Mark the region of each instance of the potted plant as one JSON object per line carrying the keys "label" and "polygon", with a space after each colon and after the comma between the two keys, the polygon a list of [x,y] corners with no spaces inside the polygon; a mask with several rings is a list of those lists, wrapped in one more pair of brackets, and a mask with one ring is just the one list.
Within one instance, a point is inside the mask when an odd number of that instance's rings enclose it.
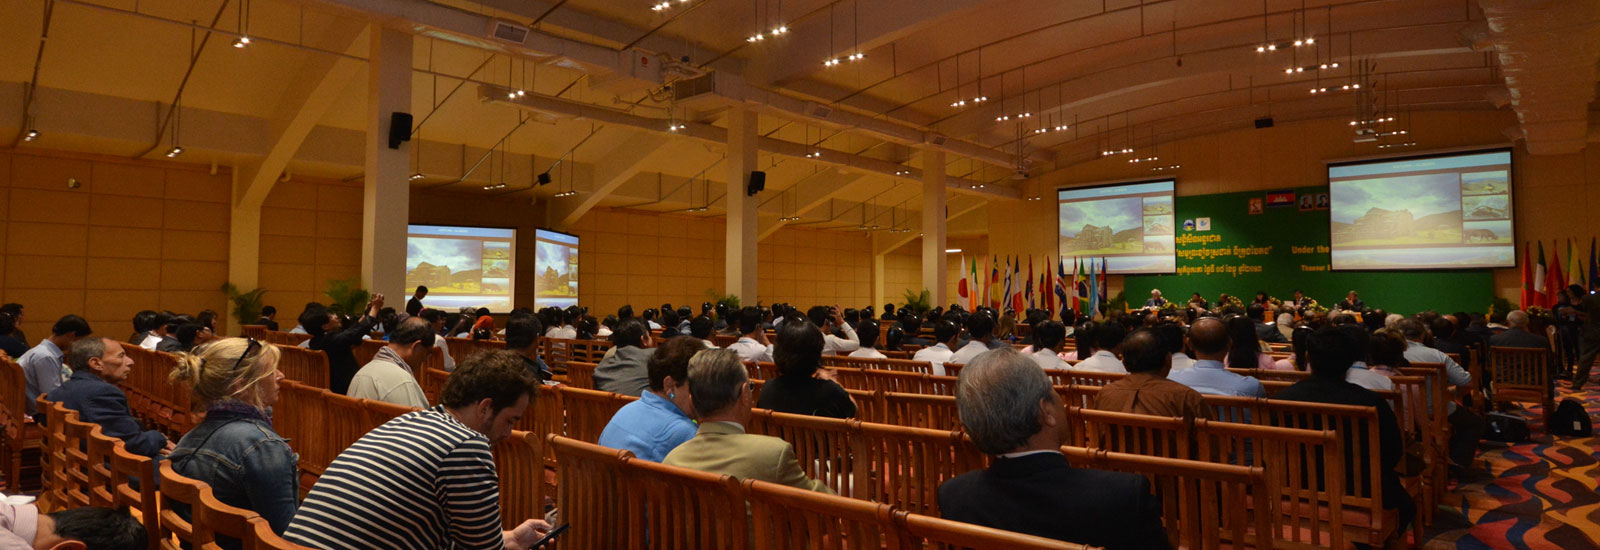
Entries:
{"label": "potted plant", "polygon": [[350,316],[360,315],[371,297],[370,293],[361,287],[361,282],[359,278],[349,278],[351,279],[330,280],[325,294],[331,301],[327,309],[332,313]]}
{"label": "potted plant", "polygon": [[236,326],[240,327],[253,323],[260,318],[264,295],[267,291],[261,288],[257,288],[243,293],[230,281],[222,286],[222,290],[232,304],[232,313],[236,321]]}

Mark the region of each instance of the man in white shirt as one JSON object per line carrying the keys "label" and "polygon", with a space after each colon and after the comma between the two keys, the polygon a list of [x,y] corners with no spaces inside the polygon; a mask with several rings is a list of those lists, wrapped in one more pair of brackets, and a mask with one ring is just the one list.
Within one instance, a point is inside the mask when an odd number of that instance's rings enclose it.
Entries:
{"label": "man in white shirt", "polygon": [[762,327],[763,315],[759,308],[752,306],[746,306],[738,312],[738,324],[742,336],[734,343],[726,348],[736,352],[744,362],[773,362],[773,347],[768,340]]}
{"label": "man in white shirt", "polygon": [[[1083,359],[1072,367],[1076,370],[1126,374],[1127,370],[1116,354],[1125,335],[1125,331],[1120,324],[1113,322],[1094,323],[1094,345],[1093,354]],[[1079,357],[1083,357],[1081,349]]]}
{"label": "man in white shirt", "polygon": [[432,351],[435,334],[429,324],[423,318],[409,318],[391,333],[389,343],[378,351],[372,360],[357,371],[350,384],[347,395],[351,397],[386,402],[409,407],[425,408],[429,406],[414,371],[422,365]]}
{"label": "man in white shirt", "polygon": [[[842,321],[840,310],[837,306],[814,306],[807,312],[807,317],[823,331],[824,337],[824,347],[821,355],[832,355],[847,354],[860,348],[860,341],[853,327]],[[833,334],[837,330],[842,330],[845,336],[841,338]]]}
{"label": "man in white shirt", "polygon": [[151,329],[143,341],[139,343],[140,348],[151,351],[156,351],[160,343],[172,338],[168,331],[168,326],[171,322],[174,315],[169,312],[158,312]]}
{"label": "man in white shirt", "polygon": [[439,334],[443,330],[445,319],[444,311],[425,307],[418,316],[429,324],[434,334],[434,345],[435,352],[440,353],[444,369],[448,372],[453,372],[455,368],[455,362],[449,351],[446,339]]}
{"label": "man in white shirt", "polygon": [[854,358],[875,359],[883,359],[888,357],[874,347],[878,339],[880,328],[877,321],[869,317],[861,320],[856,326],[858,337],[863,345],[858,349],[847,356]]}
{"label": "man in white shirt", "polygon": [[[14,359],[24,372],[25,409],[30,416],[38,413],[36,401],[40,395],[49,393],[64,383],[73,372],[65,363],[65,351],[70,349],[79,340],[93,333],[87,321],[77,315],[69,314],[59,319],[52,327],[52,335]],[[19,423],[22,419],[13,419]]]}
{"label": "man in white shirt", "polygon": [[950,349],[955,343],[961,332],[952,321],[942,320],[935,325],[935,337],[937,341],[934,345],[919,350],[913,355],[913,360],[927,362],[932,366],[932,374],[938,376],[945,376],[946,374],[943,364],[953,356],[954,352]]}
{"label": "man in white shirt", "polygon": [[1176,373],[1194,367],[1196,361],[1184,352],[1185,344],[1189,337],[1185,335],[1182,327],[1174,322],[1162,322],[1154,328],[1163,346],[1170,352],[1172,364],[1169,374]]}
{"label": "man in white shirt", "polygon": [[979,311],[970,315],[967,320],[967,330],[971,340],[956,352],[947,362],[964,364],[968,363],[978,355],[990,350],[990,343],[996,323],[993,317],[985,311]]}
{"label": "man in white shirt", "polygon": [[1035,343],[1033,352],[1029,356],[1040,368],[1048,370],[1066,370],[1071,367],[1058,356],[1064,346],[1066,338],[1066,329],[1064,324],[1058,321],[1047,320],[1037,324],[1033,329],[1032,335]]}

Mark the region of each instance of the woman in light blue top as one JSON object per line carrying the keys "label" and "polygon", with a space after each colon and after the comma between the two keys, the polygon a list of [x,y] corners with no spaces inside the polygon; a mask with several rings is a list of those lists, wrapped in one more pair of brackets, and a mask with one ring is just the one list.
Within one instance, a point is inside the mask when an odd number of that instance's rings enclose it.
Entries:
{"label": "woman in light blue top", "polygon": [[648,388],[638,400],[623,407],[614,415],[601,434],[598,443],[603,446],[631,451],[637,457],[655,462],[661,462],[667,454],[679,445],[695,436],[698,427],[691,418],[692,402],[686,381],[689,360],[698,352],[706,349],[702,340],[684,335],[665,340],[654,352],[647,363]]}

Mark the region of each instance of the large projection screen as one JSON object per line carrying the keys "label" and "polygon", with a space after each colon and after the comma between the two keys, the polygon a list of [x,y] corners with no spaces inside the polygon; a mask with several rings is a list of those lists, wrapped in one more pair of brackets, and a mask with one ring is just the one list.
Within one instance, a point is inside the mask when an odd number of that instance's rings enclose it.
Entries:
{"label": "large projection screen", "polygon": [[1174,237],[1174,179],[1058,190],[1058,249],[1061,257],[1070,260],[1075,257],[1087,259],[1104,258],[1108,274],[1162,274],[1175,272]]}
{"label": "large projection screen", "polygon": [[579,240],[577,236],[538,228],[535,233],[537,250],[535,266],[536,270],[535,285],[535,308],[554,307],[563,308],[577,304],[579,296]]}
{"label": "large projection screen", "polygon": [[414,293],[417,286],[425,284],[430,290],[424,301],[429,307],[448,310],[461,307],[487,308],[493,312],[508,312],[512,309],[515,278],[516,231],[512,229],[446,226],[408,225],[406,283],[408,291]]}
{"label": "large projection screen", "polygon": [[1512,267],[1516,265],[1512,212],[1511,150],[1499,149],[1329,165],[1331,265],[1333,270],[1396,270]]}

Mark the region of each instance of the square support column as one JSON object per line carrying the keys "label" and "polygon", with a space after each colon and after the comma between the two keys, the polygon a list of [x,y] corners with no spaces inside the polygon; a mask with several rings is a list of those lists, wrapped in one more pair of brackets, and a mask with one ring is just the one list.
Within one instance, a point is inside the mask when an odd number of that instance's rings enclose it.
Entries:
{"label": "square support column", "polygon": [[739,296],[742,304],[753,305],[758,301],[757,254],[759,237],[758,202],[755,197],[746,195],[746,184],[752,171],[756,168],[759,136],[757,126],[758,114],[748,108],[737,107],[729,112],[728,123],[727,164],[725,284],[725,293]]}
{"label": "square support column", "polygon": [[361,281],[370,292],[385,294],[391,303],[398,305],[405,299],[405,261],[407,226],[409,222],[409,141],[395,150],[388,147],[391,113],[410,111],[412,87],[413,35],[394,29],[375,27],[371,33],[365,144],[365,178],[363,198]]}
{"label": "square support column", "polygon": [[947,253],[947,221],[946,216],[947,194],[944,151],[924,151],[922,162],[923,166],[922,179],[923,194],[922,209],[922,249],[921,260],[923,288],[930,292],[932,306],[946,305]]}

